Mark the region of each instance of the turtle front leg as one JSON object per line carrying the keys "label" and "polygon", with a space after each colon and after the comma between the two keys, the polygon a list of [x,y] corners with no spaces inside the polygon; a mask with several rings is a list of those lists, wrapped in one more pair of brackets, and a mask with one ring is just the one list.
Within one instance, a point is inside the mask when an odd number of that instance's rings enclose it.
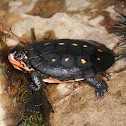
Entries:
{"label": "turtle front leg", "polygon": [[99,97],[101,95],[102,98],[104,94],[104,93],[109,91],[107,91],[108,86],[104,80],[96,77],[89,77],[91,78],[87,78],[85,79],[87,83],[96,88],[95,91],[97,97]]}
{"label": "turtle front leg", "polygon": [[30,86],[33,91],[37,91],[41,89],[42,85],[42,79],[41,75],[37,70],[36,72],[32,72],[31,74],[31,78],[33,82],[32,86],[31,84]]}

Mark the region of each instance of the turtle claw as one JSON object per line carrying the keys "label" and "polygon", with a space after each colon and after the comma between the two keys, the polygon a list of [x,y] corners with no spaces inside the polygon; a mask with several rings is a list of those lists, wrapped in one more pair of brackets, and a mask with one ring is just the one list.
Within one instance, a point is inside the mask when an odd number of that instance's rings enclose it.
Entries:
{"label": "turtle claw", "polygon": [[95,87],[95,91],[97,98],[100,96],[103,98],[105,92],[106,94],[108,86],[105,81],[99,78],[95,77],[91,77],[89,78],[84,79],[88,82],[87,83],[94,87]]}
{"label": "turtle claw", "polygon": [[38,91],[39,90],[33,83],[30,85],[28,86],[30,87],[32,91]]}
{"label": "turtle claw", "polygon": [[107,89],[107,87],[103,87],[105,88],[96,88],[95,92],[98,99],[99,97],[100,95],[103,99],[104,96],[104,93],[108,92]]}

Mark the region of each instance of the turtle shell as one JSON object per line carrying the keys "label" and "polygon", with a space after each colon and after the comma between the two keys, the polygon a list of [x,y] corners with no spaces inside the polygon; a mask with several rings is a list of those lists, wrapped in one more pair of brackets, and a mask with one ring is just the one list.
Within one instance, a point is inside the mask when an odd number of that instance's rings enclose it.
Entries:
{"label": "turtle shell", "polygon": [[86,78],[91,77],[95,75],[103,72],[111,66],[114,62],[114,57],[112,51],[103,45],[93,41],[72,40],[68,39],[59,39],[57,40],[48,40],[33,44],[28,45],[28,57],[31,64],[35,69],[40,71],[42,74],[51,76],[52,78],[53,76],[55,77],[67,79],[73,79]]}

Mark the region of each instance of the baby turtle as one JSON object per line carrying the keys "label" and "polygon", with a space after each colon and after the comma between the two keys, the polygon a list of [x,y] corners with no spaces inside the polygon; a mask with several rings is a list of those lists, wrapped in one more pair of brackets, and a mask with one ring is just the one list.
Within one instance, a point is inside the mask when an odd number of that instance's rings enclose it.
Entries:
{"label": "baby turtle", "polygon": [[60,83],[64,81],[67,82],[72,82],[81,79],[85,79],[86,82],[92,86],[96,88],[95,90],[97,97],[99,96],[103,97],[104,93],[107,92],[108,87],[105,81],[102,79],[95,77],[95,75],[102,73],[108,69],[110,67],[111,67],[115,60],[115,58],[112,51],[105,46],[105,45],[98,43],[94,41],[71,40],[69,39],[58,39],[56,40],[47,40],[32,44],[26,44],[28,45],[24,48],[18,48],[12,49],[8,55],[8,58],[10,62],[14,67],[14,68],[24,72],[27,72],[31,74],[31,77],[34,83],[34,85],[30,85],[32,89],[36,91],[41,89],[43,82],[54,83]]}

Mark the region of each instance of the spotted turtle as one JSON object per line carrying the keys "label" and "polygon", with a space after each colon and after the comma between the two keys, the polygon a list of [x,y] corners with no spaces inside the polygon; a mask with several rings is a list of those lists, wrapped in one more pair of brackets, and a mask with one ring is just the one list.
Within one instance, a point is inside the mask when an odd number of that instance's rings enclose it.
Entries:
{"label": "spotted turtle", "polygon": [[44,41],[32,44],[28,44],[27,47],[23,48],[16,48],[10,51],[8,58],[10,62],[14,67],[15,68],[24,72],[29,72],[34,83],[34,85],[30,85],[31,88],[36,91],[41,89],[43,82],[54,83],[60,83],[64,81],[67,82],[71,82],[74,80],[76,81],[81,79],[85,79],[86,82],[92,86],[96,88],[95,90],[97,97],[99,96],[103,97],[104,93],[107,92],[108,87],[105,81],[99,78],[95,77],[95,75],[99,74],[105,71],[110,67],[111,67],[115,60],[115,58],[111,50],[106,47],[105,45],[93,41],[73,40],[67,39],[59,39],[55,40],[44,40]]}

